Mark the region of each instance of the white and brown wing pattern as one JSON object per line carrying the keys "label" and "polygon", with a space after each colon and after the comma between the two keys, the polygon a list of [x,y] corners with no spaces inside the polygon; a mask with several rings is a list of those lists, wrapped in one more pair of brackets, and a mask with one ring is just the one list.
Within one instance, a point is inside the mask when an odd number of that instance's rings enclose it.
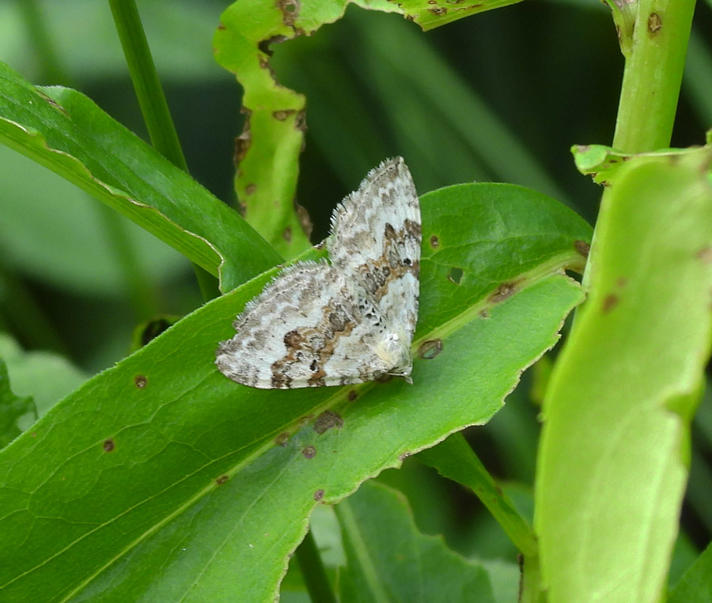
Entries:
{"label": "white and brown wing pattern", "polygon": [[348,196],[334,211],[328,247],[331,263],[300,262],[286,269],[247,305],[234,324],[237,334],[231,339],[220,343],[215,362],[222,373],[236,382],[258,388],[291,388],[359,383],[390,375],[409,377],[412,365],[410,346],[417,319],[419,282],[418,277],[421,238],[419,205],[413,182],[407,167],[401,157],[384,162],[368,174],[357,191]]}

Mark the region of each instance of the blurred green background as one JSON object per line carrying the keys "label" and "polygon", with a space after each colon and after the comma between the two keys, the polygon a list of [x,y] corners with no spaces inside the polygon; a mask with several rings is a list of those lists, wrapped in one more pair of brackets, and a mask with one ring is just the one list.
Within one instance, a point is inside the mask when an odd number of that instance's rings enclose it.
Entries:
{"label": "blurred green background", "polygon": [[[272,46],[272,65],[280,82],[307,95],[307,133],[297,197],[313,218],[315,243],[327,234],[331,209],[384,157],[404,155],[421,193],[457,182],[494,180],[522,184],[554,196],[594,222],[600,190],[575,170],[568,148],[574,143],[610,143],[613,134],[623,60],[607,8],[596,0],[531,1],[468,18],[427,33],[401,17],[349,8],[344,19],[307,37]],[[59,351],[89,376],[127,355],[135,326],[143,321],[162,314],[183,315],[202,303],[190,264],[178,254],[53,174],[7,148],[0,148],[0,327],[25,349]],[[240,87],[212,58],[211,38],[226,2],[211,0],[146,0],[137,3],[193,177],[233,206],[233,139],[241,132]],[[81,90],[115,118],[147,138],[107,3],[93,0],[0,0],[0,58],[36,85],[64,84]],[[408,494],[420,527],[430,533],[443,532],[453,548],[484,558],[514,558],[510,544],[473,498],[410,459],[401,472],[389,471],[382,477]],[[488,425],[467,434],[492,474],[512,482],[512,495],[523,507],[530,506],[538,430],[537,407],[530,386],[546,374],[546,363],[529,372],[506,406]],[[710,2],[699,2],[672,146],[703,144],[705,130],[712,125],[712,59]],[[679,543],[673,579],[712,533],[712,405],[708,391],[695,424],[692,476],[683,516],[686,537]]]}

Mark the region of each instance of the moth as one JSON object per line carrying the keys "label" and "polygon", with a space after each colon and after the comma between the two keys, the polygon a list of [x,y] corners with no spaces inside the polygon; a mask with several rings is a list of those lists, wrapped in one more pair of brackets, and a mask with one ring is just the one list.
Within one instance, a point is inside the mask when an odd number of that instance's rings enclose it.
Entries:
{"label": "moth", "polygon": [[286,268],[255,298],[249,302],[234,322],[236,333],[231,339],[220,342],[216,354],[216,366],[227,378],[251,387],[284,389],[353,384],[376,380],[389,375],[402,377],[411,383],[412,358],[410,350],[418,314],[421,225],[419,201],[410,171],[401,157],[385,161],[370,171],[357,190],[346,197],[333,211],[330,234],[326,242],[329,260],[298,262]]}

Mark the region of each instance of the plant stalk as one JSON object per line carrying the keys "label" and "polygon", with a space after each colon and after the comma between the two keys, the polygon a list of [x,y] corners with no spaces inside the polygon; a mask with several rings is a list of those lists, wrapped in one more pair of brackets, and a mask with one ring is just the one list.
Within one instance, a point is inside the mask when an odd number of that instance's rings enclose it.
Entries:
{"label": "plant stalk", "polygon": [[[188,172],[188,168],[168,106],[150,51],[145,33],[139,15],[135,0],[109,0],[109,2],[139,105],[153,146],[176,166]],[[205,301],[218,296],[219,292],[216,279],[201,267],[194,265],[194,269],[202,295]]]}

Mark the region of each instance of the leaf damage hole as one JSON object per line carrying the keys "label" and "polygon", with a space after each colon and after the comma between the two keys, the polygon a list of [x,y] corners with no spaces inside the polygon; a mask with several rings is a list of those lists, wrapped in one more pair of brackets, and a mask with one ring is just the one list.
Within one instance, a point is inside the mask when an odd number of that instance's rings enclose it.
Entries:
{"label": "leaf damage hole", "polygon": [[418,355],[425,360],[429,360],[434,358],[439,355],[443,348],[443,343],[441,339],[432,339],[424,342],[419,346],[418,351]]}
{"label": "leaf damage hole", "polygon": [[585,258],[589,258],[588,257],[590,250],[590,244],[585,241],[581,240],[576,240],[574,243],[574,247],[577,252]]}
{"label": "leaf damage hole", "polygon": [[461,268],[457,267],[452,267],[449,272],[447,277],[449,281],[450,281],[456,285],[459,285],[462,279],[464,272]]}
{"label": "leaf damage hole", "polygon": [[280,35],[275,35],[271,37],[258,42],[258,49],[265,54],[269,56],[273,56],[273,51],[270,45],[284,42],[288,39],[286,36]]}
{"label": "leaf damage hole", "polygon": [[440,244],[439,237],[436,235],[432,235],[430,238],[430,244],[431,248],[435,249],[439,248]]}
{"label": "leaf damage hole", "polygon": [[113,439],[109,438],[103,442],[103,450],[106,452],[112,452],[115,448],[115,443]]}
{"label": "leaf damage hole", "polygon": [[445,7],[435,7],[428,9],[428,11],[437,16],[439,16],[447,14],[447,8]]}
{"label": "leaf damage hole", "polygon": [[619,297],[614,294],[610,294],[605,297],[602,306],[602,312],[605,314],[611,311],[614,307],[618,305],[619,301]]}
{"label": "leaf damage hole", "polygon": [[140,336],[141,345],[144,346],[168,329],[174,322],[165,317],[161,317],[148,322],[141,331]]}
{"label": "leaf damage hole", "polygon": [[140,389],[144,389],[147,385],[147,377],[143,375],[139,375],[135,376],[134,381],[136,388]]}
{"label": "leaf damage hole", "polygon": [[324,490],[322,489],[318,489],[314,492],[313,497],[315,501],[320,501],[323,499],[324,495]]}
{"label": "leaf damage hole", "polygon": [[302,455],[307,459],[311,459],[315,457],[317,452],[315,447],[311,445],[309,445],[302,449]]}
{"label": "leaf damage hole", "polygon": [[221,485],[227,482],[229,478],[229,476],[227,475],[221,475],[215,480],[217,485]]}
{"label": "leaf damage hole", "polygon": [[313,426],[314,431],[320,435],[332,428],[340,429],[343,425],[344,422],[342,417],[336,412],[329,410],[324,410],[316,419]]}

